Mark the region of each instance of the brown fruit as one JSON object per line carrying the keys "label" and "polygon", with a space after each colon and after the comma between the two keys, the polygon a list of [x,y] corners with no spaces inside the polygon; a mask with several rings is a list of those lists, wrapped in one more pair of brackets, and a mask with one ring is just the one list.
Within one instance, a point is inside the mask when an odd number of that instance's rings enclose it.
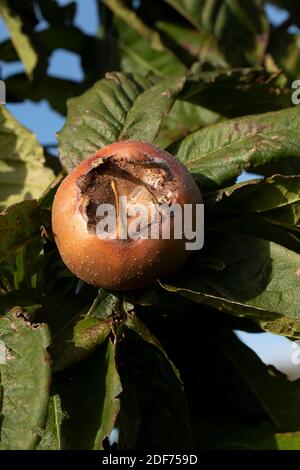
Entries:
{"label": "brown fruit", "polygon": [[[118,211],[117,196],[128,196],[135,198],[137,203],[148,205],[154,201],[170,205],[176,202],[180,205],[202,203],[201,194],[192,177],[184,166],[168,153],[149,144],[139,141],[120,141],[105,147],[79,164],[64,180],[60,186],[55,197],[52,216],[53,231],[57,245],[63,260],[71,271],[87,283],[115,290],[124,290],[140,288],[152,283],[159,278],[163,278],[177,270],[186,260],[191,252],[185,249],[185,239],[129,239],[100,239],[97,235],[96,230],[99,219],[96,211],[99,204],[108,203],[113,204]],[[116,231],[120,229],[118,216]]]}

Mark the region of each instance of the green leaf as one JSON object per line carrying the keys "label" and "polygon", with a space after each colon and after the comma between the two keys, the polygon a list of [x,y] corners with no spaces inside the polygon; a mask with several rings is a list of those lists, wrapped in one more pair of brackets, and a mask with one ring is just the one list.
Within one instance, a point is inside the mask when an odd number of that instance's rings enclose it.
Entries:
{"label": "green leaf", "polygon": [[259,181],[255,180],[251,182],[237,184],[231,187],[219,190],[208,196],[210,203],[213,198],[217,210],[231,211],[235,213],[246,214],[256,214],[275,224],[292,229],[300,228],[300,176],[287,176],[275,175],[263,181]]}
{"label": "green leaf", "polygon": [[284,76],[277,72],[271,74],[262,69],[256,68],[232,69],[213,71],[203,71],[199,64],[194,64],[192,70],[180,95],[180,99],[194,103],[218,113],[227,118],[233,118],[250,114],[281,110],[279,109],[291,107],[291,91],[287,86],[286,80]]}
{"label": "green leaf", "polygon": [[122,69],[126,72],[138,72],[143,74],[146,71],[151,71],[155,73],[159,76],[174,75],[178,75],[183,74],[186,70],[185,66],[178,59],[163,43],[158,32],[147,25],[142,21],[134,11],[127,8],[122,0],[104,0],[104,2],[115,14],[114,22],[118,32],[118,40],[121,53],[121,59]]}
{"label": "green leaf", "polygon": [[274,175],[264,180],[258,179],[251,180],[244,182],[238,183],[232,186],[215,191],[206,195],[210,203],[217,204],[221,207],[232,207],[238,210],[242,210],[251,213],[264,213],[280,207],[281,208],[299,202],[300,198],[299,189],[300,191],[300,176],[296,175],[294,176]]}
{"label": "green leaf", "polygon": [[113,73],[106,76],[106,79],[97,82],[93,87],[78,98],[74,98],[68,102],[68,112],[67,121],[64,127],[58,136],[60,151],[60,157],[64,166],[70,171],[81,161],[104,146],[117,140],[125,124],[128,111],[130,110],[137,97],[145,91],[151,85],[150,81],[146,79],[141,82],[132,77],[119,73]]}
{"label": "green leaf", "polygon": [[206,32],[192,29],[181,26],[177,24],[163,21],[159,21],[156,26],[161,31],[165,33],[190,54],[194,56],[199,60],[200,64],[209,63],[216,67],[228,68],[228,64],[218,46],[215,38],[208,36]]}
{"label": "green leaf", "polygon": [[287,176],[275,175],[263,181],[254,180],[238,184],[206,194],[204,200],[208,215],[211,210],[209,217],[209,230],[223,230],[242,233],[273,241],[286,247],[300,253],[300,178],[296,176]]}
{"label": "green leaf", "polygon": [[146,447],[150,449],[161,449],[178,447],[186,449],[192,447],[192,439],[189,415],[182,384],[178,371],[168,357],[165,351],[159,342],[142,321],[134,315],[129,315],[122,331],[122,339],[120,338],[118,349],[118,366],[123,385],[123,391],[120,397],[121,401],[121,410],[118,422],[120,430],[120,448],[141,449]]}
{"label": "green leaf", "polygon": [[[263,364],[256,354],[225,328],[214,333],[212,341],[216,343],[226,358],[245,382],[259,402],[266,414],[265,418],[261,413],[261,419],[258,425],[254,422],[254,412],[250,415],[254,423],[239,422],[235,430],[224,432],[218,443],[212,442],[212,449],[255,450],[278,450],[291,449],[299,443],[298,431],[300,423],[300,410],[298,397],[300,389],[300,380],[290,381],[287,377],[272,366]],[[267,421],[268,416],[272,423]]]}
{"label": "green leaf", "polygon": [[296,175],[300,174],[300,157],[291,157],[268,163],[264,165],[257,167],[255,171],[259,174],[267,177],[276,174],[286,175],[287,176],[292,175]]}
{"label": "green leaf", "polygon": [[176,141],[183,138],[190,133],[195,131],[205,126],[214,124],[220,120],[220,115],[214,112],[197,105],[177,99],[173,105],[169,113],[163,119],[161,128],[158,135],[155,140],[155,144],[160,147],[164,148]]}
{"label": "green leaf", "polygon": [[235,117],[253,112],[267,112],[289,107],[291,103],[291,92],[285,86],[278,74],[267,74],[261,70],[251,69],[234,69],[225,71],[209,72],[197,71],[197,67],[193,67],[193,72],[189,77],[169,113],[164,118],[160,132],[156,140],[158,146],[165,147],[173,142],[177,141],[205,126],[213,125],[224,117]]}
{"label": "green leaf", "polygon": [[173,104],[175,97],[181,89],[184,83],[185,79],[182,77],[171,80],[169,78],[161,81],[139,96],[137,98],[132,107],[128,113],[125,125],[120,135],[119,139],[134,139],[152,141],[158,133],[161,126],[161,122],[168,112]]}
{"label": "green leaf", "polygon": [[65,177],[65,173],[62,169],[57,175],[55,178],[46,189],[39,199],[39,203],[41,207],[51,209],[56,192],[60,184],[64,178]]}
{"label": "green leaf", "polygon": [[[76,53],[82,53],[85,44],[90,38],[90,36],[85,35],[80,29],[74,26],[68,26],[58,25],[56,26],[42,30],[35,33],[35,38],[43,49],[43,52],[49,56],[53,51],[53,50],[61,48],[69,50]],[[18,60],[18,56],[14,48],[11,40],[8,39],[0,43],[0,59],[6,62],[13,62]],[[34,83],[34,87],[41,84]],[[55,3],[50,0],[51,3]]]}
{"label": "green leaf", "polygon": [[8,77],[5,81],[7,89],[7,101],[12,102],[21,102],[25,99],[27,99],[38,102],[44,99],[47,99],[52,108],[62,114],[66,114],[66,100],[70,98],[78,95],[85,90],[84,84],[70,80],[49,76],[45,77],[37,83],[28,81],[26,75],[21,73]]}
{"label": "green leaf", "polygon": [[122,308],[122,299],[118,293],[111,292],[104,289],[100,288],[97,296],[94,300],[88,312],[88,314],[95,318],[99,320],[106,320],[114,315],[118,315],[118,314]]}
{"label": "green leaf", "polygon": [[[173,310],[167,315],[158,315],[154,310],[152,316],[145,310],[143,317],[151,329],[159,338],[179,369],[183,381],[189,407],[195,441],[193,448],[206,450],[214,447],[221,437],[226,437],[246,426],[255,427],[262,421],[268,421],[268,417],[254,393],[239,372],[231,363],[222,351],[222,342],[219,338],[219,333],[231,335],[236,339],[232,329],[238,330],[250,327],[253,333],[252,322],[223,314],[212,308],[202,305],[198,305],[183,299],[177,298],[173,294]],[[190,360],[196,357],[200,360]],[[178,302],[182,306],[177,308]]]}
{"label": "green leaf", "polygon": [[104,4],[109,7],[116,16],[122,18],[126,22],[136,31],[142,36],[146,38],[149,43],[155,48],[159,49],[163,49],[164,47],[160,39],[159,33],[148,26],[143,22],[135,12],[126,6],[122,0],[103,0]]}
{"label": "green leaf", "polygon": [[16,121],[3,105],[0,106],[0,143],[1,147],[0,154],[0,208],[18,202],[24,199],[35,198],[39,197],[49,184],[54,178],[54,173],[50,169],[45,167],[45,161],[42,148],[33,134]]}
{"label": "green leaf", "polygon": [[[300,254],[300,239],[299,235],[295,229],[278,225],[278,224],[269,221],[259,215],[230,215],[224,211],[224,213],[218,212],[215,213],[215,222],[211,222],[209,230],[220,230],[235,234],[237,233],[261,238],[265,240],[274,242]],[[220,216],[220,220],[218,220],[218,216]],[[222,219],[223,215],[226,218]]]}
{"label": "green leaf", "polygon": [[[285,375],[276,370],[273,366],[264,365],[254,352],[237,339],[231,338],[230,342],[226,340],[225,334],[220,347],[223,352],[239,372],[250,387],[273,422],[277,427],[278,430],[289,431],[295,431],[299,429],[300,425],[300,404],[298,399],[300,391],[300,380],[290,382]],[[221,340],[223,333],[219,333]]]}
{"label": "green leaf", "polygon": [[109,7],[116,16],[122,18],[124,22],[131,26],[138,34],[142,36],[150,43],[152,47],[158,50],[163,50],[164,46],[161,40],[158,32],[152,29],[144,23],[140,17],[132,10],[126,6],[122,0],[103,0],[103,3]]}
{"label": "green leaf", "polygon": [[[212,232],[205,246],[205,253],[194,256],[184,273],[161,285],[167,290],[184,296],[196,302],[205,304],[235,315],[253,319],[264,329],[274,333],[294,337],[300,337],[300,312],[299,308],[300,278],[299,271],[300,255],[281,246],[267,241],[252,237],[243,236],[229,232],[220,232],[213,235]],[[202,256],[207,256],[223,260],[225,268],[219,271],[202,268],[198,263]]]}
{"label": "green leaf", "polygon": [[46,427],[43,431],[41,439],[37,447],[37,450],[62,450],[62,424],[64,419],[66,419],[66,416],[62,409],[61,404],[60,398],[58,394],[53,393],[50,398],[49,403],[47,415]]}
{"label": "green leaf", "polygon": [[296,432],[294,433],[286,433],[276,434],[275,437],[278,448],[278,450],[299,450],[300,446],[300,432]]}
{"label": "green leaf", "polygon": [[[182,311],[165,318],[155,316],[150,323],[151,327],[160,338],[178,367],[184,382],[191,415],[197,449],[223,449],[226,442],[233,442],[231,437],[237,438],[240,443],[243,435],[251,433],[258,443],[262,435],[270,434],[270,441],[274,443],[273,434],[297,428],[299,421],[299,405],[297,399],[300,381],[291,383],[287,378],[272,367],[264,364],[251,349],[247,348],[236,336],[232,330],[240,329],[238,325],[248,322],[244,319],[237,323],[228,316],[209,307],[196,305],[189,305]],[[202,360],[200,368],[197,361],[190,361],[190,357],[204,358],[209,350],[208,360]],[[149,318],[149,314],[145,311],[145,318]]]}
{"label": "green leaf", "polygon": [[163,118],[172,105],[178,92],[183,84],[183,78],[176,78],[168,81],[164,80],[153,85],[153,81],[149,78],[144,78],[137,75],[127,75],[117,72],[105,75],[107,78],[98,82],[88,91],[80,97],[70,100],[68,104],[68,119],[59,136],[60,155],[63,165],[70,171],[81,161],[98,150],[103,146],[122,138],[133,138],[153,140],[158,132]]}
{"label": "green leaf", "polygon": [[119,396],[122,392],[122,388],[118,372],[116,366],[115,346],[109,339],[108,343],[106,356],[107,366],[105,381],[105,396],[103,401],[102,416],[101,424],[96,436],[95,443],[95,448],[102,448],[104,439],[109,437],[115,424],[120,408],[120,403]]}
{"label": "green leaf", "polygon": [[138,73],[142,75],[147,75],[150,71],[159,77],[177,76],[186,72],[186,67],[168,50],[164,48],[158,50],[152,47],[145,37],[141,36],[120,19],[115,19],[115,23],[118,31],[121,69],[127,73]]}
{"label": "green leaf", "polygon": [[[201,36],[201,51],[202,53],[200,57],[201,62],[205,62],[208,54],[206,52],[211,48],[217,55],[220,59],[220,65],[226,65],[226,61],[219,49],[217,39],[203,24],[202,17],[202,13],[204,10],[205,4],[204,0],[164,0],[169,4],[192,25],[198,32]],[[209,10],[211,5],[207,5]]]}
{"label": "green leaf", "polygon": [[169,362],[173,369],[178,379],[180,380],[179,373],[172,362],[169,359],[163,347],[157,339],[151,332],[147,327],[135,314],[134,314],[127,317],[126,326],[131,330],[135,332],[140,338],[158,349],[166,358]]}
{"label": "green leaf", "polygon": [[235,337],[232,333],[219,329],[213,340],[218,344],[222,352],[245,382],[254,394],[273,424],[268,423],[266,419],[262,420],[259,426],[245,426],[244,422],[238,431],[223,434],[223,437],[215,447],[223,449],[259,449],[263,450],[272,449],[285,449],[292,448],[299,440],[298,432],[286,432],[290,431],[298,431],[300,424],[300,410],[298,397],[300,389],[300,380],[291,382],[287,377],[272,366],[263,364],[254,352]]}
{"label": "green leaf", "polygon": [[43,325],[36,326],[32,325],[24,319],[21,309],[13,309],[10,314],[0,319],[0,338],[4,355],[0,364],[0,383],[3,391],[2,402],[0,407],[2,416],[0,428],[1,434],[0,447],[4,449],[19,450],[33,449],[38,441],[41,430],[45,423],[49,397],[50,377],[50,360],[46,349],[49,344],[49,336],[47,327]]}
{"label": "green leaf", "polygon": [[[220,2],[217,0],[212,0],[208,2],[204,0],[164,0],[170,5],[192,24],[198,31],[205,33],[212,42],[217,39],[220,48],[224,53],[226,59],[233,65],[260,64],[264,56],[268,38],[269,26],[263,10],[261,0],[255,0],[251,2],[245,0],[241,1],[233,0],[229,2]],[[239,43],[239,47],[235,46]]]}
{"label": "green leaf", "polygon": [[10,39],[6,39],[0,43],[0,55],[1,61],[8,62],[14,62],[19,60],[18,56],[11,40]]}
{"label": "green leaf", "polygon": [[9,207],[0,213],[0,262],[14,252],[20,247],[40,237],[40,230],[43,225],[48,225],[49,219],[49,211],[40,208],[37,202],[33,200],[34,201],[24,201]]}
{"label": "green leaf", "polygon": [[[87,450],[98,450],[103,448],[103,442],[111,433],[120,409],[119,396],[122,389],[115,362],[115,345],[109,340],[96,349],[91,357],[74,367],[56,374],[54,380],[54,394],[59,402],[58,411],[53,415],[53,409],[48,416],[49,418],[47,429],[47,441],[54,444],[54,448],[57,448],[58,435],[61,449],[68,450],[80,449]],[[59,419],[53,418],[59,415]]]}
{"label": "green leaf", "polygon": [[9,5],[7,0],[0,0],[0,13],[3,18],[11,36],[12,41],[20,59],[23,63],[28,76],[31,77],[34,70],[36,66],[38,60],[38,56],[31,39],[23,30],[23,23],[22,18],[13,11]]}
{"label": "green leaf", "polygon": [[[196,29],[209,37],[210,36],[206,29],[204,28],[203,23],[204,8],[206,2],[203,0],[165,0],[168,4],[172,6],[175,10],[193,25]],[[207,5],[207,9],[209,9],[209,5]]]}
{"label": "green leaf", "polygon": [[107,322],[97,320],[96,318],[90,315],[82,315],[84,314],[78,316],[66,323],[65,327],[58,331],[53,337],[50,351],[53,362],[53,371],[55,372],[71,366],[83,360],[91,354],[92,354],[98,345],[103,343],[110,332],[110,324]]}
{"label": "green leaf", "polygon": [[300,35],[283,32],[278,33],[275,29],[271,36],[270,43],[270,52],[276,63],[285,73],[290,79],[294,80],[299,78],[300,68],[300,61],[299,57],[300,47]]}
{"label": "green leaf", "polygon": [[[60,292],[55,285],[49,291],[43,292],[41,297],[43,301],[42,307],[38,313],[38,318],[39,322],[46,323],[49,327],[52,338],[57,335],[60,331],[64,330],[69,323],[71,324],[76,317],[85,312],[88,308],[89,301],[83,296],[74,293],[74,289]],[[49,277],[57,277],[57,281],[61,283],[63,280],[63,275],[61,272],[57,273],[53,271],[51,264],[45,266],[49,272],[50,270]],[[49,260],[52,260],[54,253],[50,252]],[[47,256],[44,254],[43,259]],[[75,286],[76,286],[78,281],[77,280]]]}
{"label": "green leaf", "polygon": [[243,170],[251,170],[265,163],[291,157],[296,157],[300,154],[299,135],[300,112],[298,106],[280,111],[250,116],[226,121],[194,132],[178,143],[170,146],[168,150],[187,166],[190,171],[194,173],[201,189],[209,190],[225,186],[232,183],[236,177],[240,175]]}
{"label": "green leaf", "polygon": [[[29,99],[38,102],[43,99],[47,99],[53,108],[62,114],[66,114],[66,100],[82,93],[93,83],[105,74],[106,71],[117,69],[119,67],[116,41],[112,36],[101,39],[97,37],[88,35],[73,25],[62,25],[60,20],[60,24],[34,33],[34,40],[38,45],[42,55],[35,75],[35,80],[28,80],[26,73],[17,73],[6,78],[7,101],[14,102],[20,102],[25,99]],[[65,49],[74,52],[80,56],[83,71],[85,76],[83,81],[74,81],[46,75],[45,67],[53,52],[59,49]],[[10,40],[6,40],[0,44],[0,59],[9,62],[19,60]]]}

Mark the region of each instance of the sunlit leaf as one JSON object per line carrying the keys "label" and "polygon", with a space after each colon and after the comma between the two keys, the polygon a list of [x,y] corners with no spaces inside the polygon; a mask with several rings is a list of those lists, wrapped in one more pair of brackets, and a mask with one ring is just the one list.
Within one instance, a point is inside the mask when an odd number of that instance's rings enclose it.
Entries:
{"label": "sunlit leaf", "polygon": [[1,433],[0,448],[4,449],[19,450],[33,449],[37,443],[42,429],[45,423],[48,404],[50,384],[50,360],[46,349],[49,344],[48,328],[44,325],[34,326],[25,320],[20,309],[15,309],[7,316],[0,318],[0,336],[2,351],[0,366],[0,387],[3,392],[0,407],[2,416],[0,427]]}
{"label": "sunlit leaf", "polygon": [[42,148],[39,144],[35,135],[21,125],[9,112],[3,105],[0,105],[0,143],[1,147],[0,154],[0,207],[4,207],[22,200],[36,198],[40,196],[54,178],[54,172],[45,166],[45,161]]}
{"label": "sunlit leaf", "polygon": [[23,30],[23,26],[22,18],[15,13],[11,8],[7,0],[1,0],[0,5],[0,13],[4,20],[7,27],[9,31],[15,48],[20,58],[24,65],[27,74],[31,77],[36,65],[38,60],[38,56],[31,39]]}

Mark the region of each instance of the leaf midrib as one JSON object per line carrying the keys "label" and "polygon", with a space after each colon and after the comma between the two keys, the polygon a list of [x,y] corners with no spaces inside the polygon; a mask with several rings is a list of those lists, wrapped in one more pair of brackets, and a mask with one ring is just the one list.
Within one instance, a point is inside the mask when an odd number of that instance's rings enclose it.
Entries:
{"label": "leaf midrib", "polygon": [[55,425],[57,441],[58,447],[60,451],[61,449],[61,441],[60,430],[58,414],[57,398],[56,395],[53,395],[54,412],[55,420]]}
{"label": "leaf midrib", "polygon": [[[220,146],[206,153],[191,159],[185,163],[188,165],[188,166],[196,162],[205,158],[209,155],[220,151],[229,147],[233,146],[237,144],[244,143],[256,137],[260,136],[263,138],[272,134],[272,131],[267,131],[263,134],[259,133],[236,140],[234,142],[230,142],[230,143],[223,146]],[[296,129],[294,128],[289,127],[285,127],[284,130],[277,131],[276,134],[281,134],[285,131],[296,131]]]}

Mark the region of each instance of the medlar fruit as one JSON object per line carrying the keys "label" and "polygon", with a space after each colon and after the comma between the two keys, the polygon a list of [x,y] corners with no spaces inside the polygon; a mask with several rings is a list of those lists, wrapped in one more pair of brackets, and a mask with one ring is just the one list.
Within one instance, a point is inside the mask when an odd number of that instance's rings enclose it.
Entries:
{"label": "medlar fruit", "polygon": [[[79,164],[62,182],[55,196],[52,215],[52,223],[55,240],[64,263],[79,278],[90,284],[114,290],[126,290],[144,287],[176,271],[186,260],[191,253],[185,246],[187,239],[183,233],[183,225],[175,235],[174,213],[166,210],[174,205],[182,209],[187,203],[192,210],[192,221],[195,226],[195,206],[202,203],[201,194],[194,180],[183,164],[166,152],[142,141],[120,141],[103,148]],[[162,237],[163,220],[167,212],[169,217],[170,237]],[[113,222],[109,225],[108,213],[111,206],[114,210],[115,217]],[[137,217],[135,209],[143,206],[144,217]],[[128,236],[128,226],[131,230],[131,237]],[[160,210],[160,205],[164,207],[165,213]],[[156,235],[151,236],[153,228]]]}

